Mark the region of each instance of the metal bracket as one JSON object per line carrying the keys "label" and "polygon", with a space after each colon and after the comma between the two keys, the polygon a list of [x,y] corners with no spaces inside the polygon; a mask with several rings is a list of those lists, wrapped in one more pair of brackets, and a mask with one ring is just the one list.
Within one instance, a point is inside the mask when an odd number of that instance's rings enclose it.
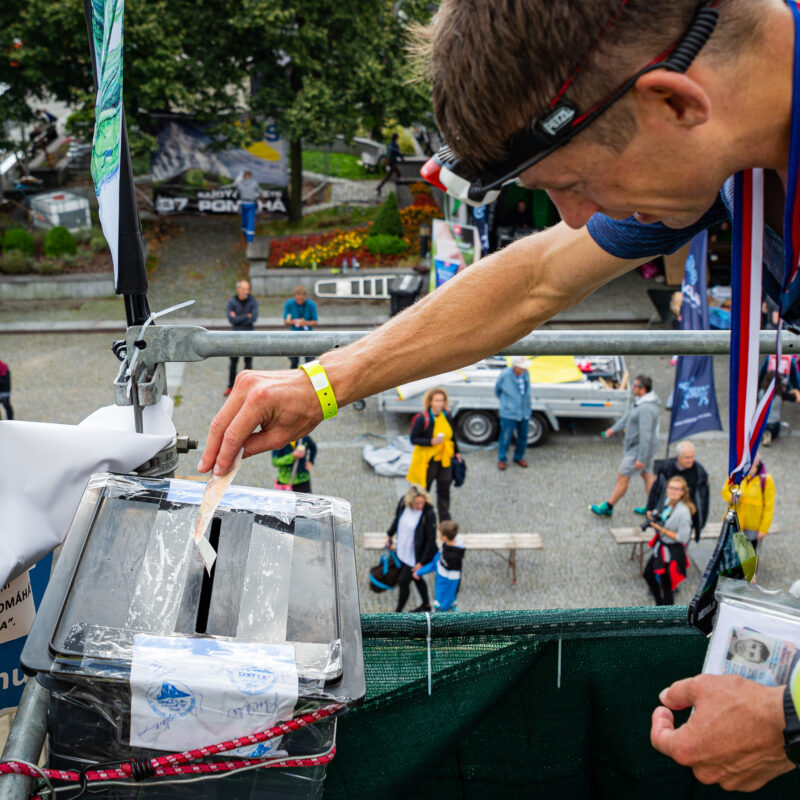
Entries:
{"label": "metal bracket", "polygon": [[[148,369],[142,369],[137,378],[138,402],[139,406],[148,406],[157,404],[161,397],[167,390],[166,371],[163,363],[158,363],[148,376]],[[120,372],[114,382],[114,390],[115,404],[119,406],[133,405],[133,399],[128,390],[129,381],[123,377],[128,364],[123,362]]]}

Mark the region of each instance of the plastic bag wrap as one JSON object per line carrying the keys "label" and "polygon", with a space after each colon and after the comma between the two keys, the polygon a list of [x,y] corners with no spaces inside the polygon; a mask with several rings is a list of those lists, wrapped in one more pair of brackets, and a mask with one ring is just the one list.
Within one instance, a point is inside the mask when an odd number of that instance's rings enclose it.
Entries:
{"label": "plastic bag wrap", "polygon": [[[23,665],[51,690],[49,731],[51,762],[65,766],[158,754],[160,750],[190,749],[255,732],[332,702],[348,704],[360,700],[365,692],[350,504],[338,499],[232,485],[214,515],[209,536],[218,556],[212,572],[207,574],[192,539],[203,483],[98,474],[90,480],[22,659]],[[330,718],[235,755],[260,758],[322,754],[334,745],[335,720]]]}

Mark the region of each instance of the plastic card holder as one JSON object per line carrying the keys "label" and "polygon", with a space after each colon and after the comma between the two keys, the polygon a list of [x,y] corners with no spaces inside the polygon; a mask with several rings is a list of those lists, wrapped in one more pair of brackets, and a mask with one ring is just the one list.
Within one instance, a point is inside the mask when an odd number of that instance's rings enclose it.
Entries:
{"label": "plastic card holder", "polygon": [[737,674],[767,686],[785,685],[800,657],[800,599],[782,590],[771,590],[739,580],[732,580],[721,577],[716,590],[717,613],[702,672],[716,675]]}

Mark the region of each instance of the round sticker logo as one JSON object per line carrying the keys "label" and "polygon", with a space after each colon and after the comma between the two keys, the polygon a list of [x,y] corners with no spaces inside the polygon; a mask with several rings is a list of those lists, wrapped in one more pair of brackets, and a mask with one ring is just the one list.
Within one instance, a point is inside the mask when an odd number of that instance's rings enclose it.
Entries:
{"label": "round sticker logo", "polygon": [[185,685],[177,681],[164,681],[152,685],[146,693],[146,698],[151,708],[162,717],[182,717],[192,712],[196,704],[194,693]]}
{"label": "round sticker logo", "polygon": [[228,674],[233,684],[243,693],[249,695],[262,695],[272,689],[276,682],[277,676],[272,672],[265,669],[254,667],[243,667],[236,669],[229,669]]}

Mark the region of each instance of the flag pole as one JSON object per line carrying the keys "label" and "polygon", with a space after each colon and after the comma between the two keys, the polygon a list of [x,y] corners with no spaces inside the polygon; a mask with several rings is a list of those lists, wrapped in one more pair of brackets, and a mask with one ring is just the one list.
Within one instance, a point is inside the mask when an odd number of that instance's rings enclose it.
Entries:
{"label": "flag pole", "polygon": [[[135,196],[124,106],[121,110],[121,133],[119,163],[119,229],[116,249],[110,241],[112,252],[117,252],[117,263],[115,267],[115,293],[122,295],[128,327],[144,324],[150,314],[147,298],[147,280],[144,251],[141,228]],[[84,11],[90,48],[95,95],[99,87],[98,67],[93,24],[93,0],[84,0]],[[95,4],[103,10],[104,0],[95,0]]]}

